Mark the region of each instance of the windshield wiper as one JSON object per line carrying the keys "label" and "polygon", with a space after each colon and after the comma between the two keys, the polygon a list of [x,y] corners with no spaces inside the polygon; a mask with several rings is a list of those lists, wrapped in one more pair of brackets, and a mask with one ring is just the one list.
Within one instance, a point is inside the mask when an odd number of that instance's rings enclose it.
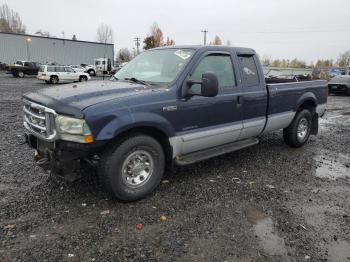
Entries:
{"label": "windshield wiper", "polygon": [[124,78],[124,80],[132,81],[133,82],[144,85],[149,87],[150,85],[150,84],[143,80],[138,79],[134,77],[130,77],[132,78]]}

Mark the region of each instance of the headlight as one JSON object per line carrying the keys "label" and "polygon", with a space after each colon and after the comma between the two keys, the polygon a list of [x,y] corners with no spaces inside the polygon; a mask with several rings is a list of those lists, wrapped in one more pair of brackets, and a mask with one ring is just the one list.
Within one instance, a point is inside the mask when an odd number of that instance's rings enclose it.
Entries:
{"label": "headlight", "polygon": [[56,121],[56,127],[59,135],[62,140],[64,140],[83,143],[89,143],[93,142],[93,139],[91,131],[85,120],[70,117],[64,116],[58,116],[55,121]]}

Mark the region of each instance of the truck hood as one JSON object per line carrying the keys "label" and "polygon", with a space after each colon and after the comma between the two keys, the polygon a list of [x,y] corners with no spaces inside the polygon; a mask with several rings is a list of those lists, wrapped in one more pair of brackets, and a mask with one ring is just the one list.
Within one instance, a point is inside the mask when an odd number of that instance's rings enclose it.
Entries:
{"label": "truck hood", "polygon": [[78,116],[78,117],[82,117],[81,111],[90,106],[110,100],[118,99],[129,96],[135,96],[144,95],[145,93],[152,92],[152,88],[138,84],[121,81],[93,81],[76,84],[71,84],[59,85],[52,87],[42,89],[36,92],[24,94],[23,98],[46,106],[53,109],[59,113]]}

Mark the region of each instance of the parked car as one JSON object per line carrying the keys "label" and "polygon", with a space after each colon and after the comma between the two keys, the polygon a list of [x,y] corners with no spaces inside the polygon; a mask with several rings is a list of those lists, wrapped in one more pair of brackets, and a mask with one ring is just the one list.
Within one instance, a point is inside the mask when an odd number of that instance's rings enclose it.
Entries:
{"label": "parked car", "polygon": [[328,83],[329,93],[344,93],[350,96],[350,75],[340,75],[333,77]]}
{"label": "parked car", "polygon": [[82,72],[76,72],[69,66],[61,66],[45,65],[41,65],[37,77],[38,80],[43,80],[47,83],[57,84],[57,83],[61,82],[80,81],[80,82],[89,80],[90,78],[89,74]]}
{"label": "parked car", "polygon": [[297,148],[305,144],[311,134],[317,134],[319,117],[324,114],[327,100],[327,81],[315,81],[293,82],[273,84],[266,83],[258,56],[253,49],[218,46],[189,47],[174,47],[153,48],[140,54],[115,74],[109,82],[99,81],[78,85],[74,88],[70,85],[44,89],[24,95],[24,123],[28,144],[36,150],[36,159],[42,167],[51,169],[53,173],[64,174],[77,171],[84,162],[96,165],[99,177],[106,190],[122,201],[133,201],[144,197],[152,192],[160,182],[166,166],[185,165],[258,144],[260,135],[276,130],[283,129],[283,139],[289,146]]}
{"label": "parked car", "polygon": [[16,61],[13,65],[9,66],[7,70],[15,77],[19,77],[22,78],[26,75],[37,75],[38,71],[39,71],[40,63],[28,61]]}

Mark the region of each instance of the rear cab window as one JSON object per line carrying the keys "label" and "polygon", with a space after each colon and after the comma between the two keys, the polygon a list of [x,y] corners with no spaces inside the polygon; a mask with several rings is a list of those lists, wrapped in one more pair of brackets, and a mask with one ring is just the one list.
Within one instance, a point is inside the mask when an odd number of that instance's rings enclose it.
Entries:
{"label": "rear cab window", "polygon": [[242,84],[247,87],[252,86],[259,85],[260,82],[259,77],[258,70],[255,61],[254,56],[239,56],[240,66],[241,64],[241,70]]}

